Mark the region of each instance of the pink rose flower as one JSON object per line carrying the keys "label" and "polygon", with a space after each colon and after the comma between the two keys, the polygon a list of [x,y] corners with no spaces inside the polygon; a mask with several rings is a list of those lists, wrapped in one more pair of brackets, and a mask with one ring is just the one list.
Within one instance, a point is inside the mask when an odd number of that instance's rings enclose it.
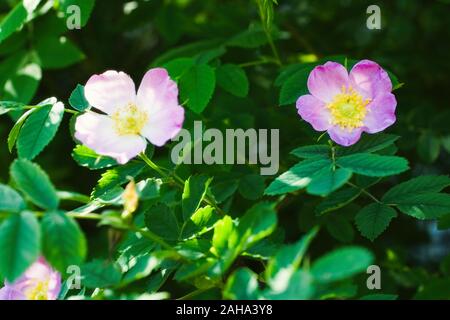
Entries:
{"label": "pink rose flower", "polygon": [[328,62],[323,65],[318,66],[310,73],[307,84],[310,94],[299,97],[296,104],[298,112],[302,119],[310,123],[316,131],[327,131],[331,139],[341,146],[349,146],[356,143],[360,139],[362,131],[373,134],[384,130],[396,121],[395,111],[397,102],[395,97],[392,93],[392,83],[387,73],[377,63],[367,60],[362,60],[355,65],[349,73],[340,63]]}
{"label": "pink rose flower", "polygon": [[75,126],[75,137],[85,145],[101,155],[109,156],[117,160],[120,164],[124,164],[146,149],[147,140],[157,146],[162,146],[169,140],[176,136],[181,129],[184,119],[184,109],[178,103],[178,86],[169,76],[166,70],[161,68],[157,68],[147,71],[137,92],[133,80],[124,72],[108,71],[100,75],[95,75],[90,78],[85,86],[85,96],[90,105],[103,113],[89,111],[77,118]]}
{"label": "pink rose flower", "polygon": [[13,283],[9,283],[5,281],[5,286],[0,289],[0,300],[57,300],[61,287],[61,275],[56,271],[46,262],[44,258],[41,257],[28,268],[22,276]]}

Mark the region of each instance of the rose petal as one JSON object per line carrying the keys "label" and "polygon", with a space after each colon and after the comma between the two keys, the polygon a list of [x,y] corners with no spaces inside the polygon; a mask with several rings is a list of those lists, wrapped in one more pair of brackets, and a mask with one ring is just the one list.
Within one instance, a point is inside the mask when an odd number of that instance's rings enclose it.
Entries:
{"label": "rose petal", "polygon": [[314,129],[318,131],[322,131],[326,130],[331,126],[330,121],[331,114],[323,102],[311,95],[303,95],[297,100],[296,105],[298,112],[302,119],[306,121],[312,125]]}
{"label": "rose petal", "polygon": [[148,122],[144,128],[143,127],[142,133],[151,143],[157,146],[162,146],[169,140],[175,137],[179,132],[181,130],[184,119],[184,108],[178,105],[172,106],[169,105],[150,115]]}
{"label": "rose petal", "polygon": [[371,133],[376,133],[382,131],[396,122],[396,117],[395,112],[397,103],[396,99],[394,95],[389,93],[382,96],[378,96],[367,106],[368,112],[364,120],[364,131]]}
{"label": "rose petal", "polygon": [[144,76],[137,93],[137,103],[139,107],[148,111],[150,116],[154,113],[160,112],[158,111],[167,106],[178,106],[178,88],[176,83],[172,80],[170,78],[167,71],[162,68],[156,68],[148,71]]}
{"label": "rose petal", "polygon": [[87,112],[77,118],[75,126],[75,137],[85,145],[93,150],[98,154],[112,157],[117,160],[120,164],[124,164],[145,150],[146,144],[145,139],[137,135],[118,135],[114,129],[114,125],[113,121],[110,117],[92,112]]}
{"label": "rose petal", "polygon": [[348,87],[349,81],[348,73],[344,66],[338,63],[334,62],[328,62],[323,65],[318,66],[310,73],[307,84],[310,93],[317,98],[322,101],[327,103],[331,102],[336,94],[340,93],[343,87]]}
{"label": "rose petal", "polygon": [[372,61],[368,60],[363,60],[355,64],[350,72],[350,80],[351,84],[364,98],[368,98],[373,99],[379,95],[383,95],[392,91],[392,83],[387,72],[382,69],[378,64]]}
{"label": "rose petal", "polygon": [[16,290],[14,287],[8,286],[6,286],[0,289],[0,300],[26,300],[26,298],[24,294],[20,291]]}
{"label": "rose petal", "polygon": [[136,96],[135,86],[133,80],[126,74],[122,72],[112,71],[107,71],[100,75],[93,75],[88,81],[85,86],[85,96],[90,105],[108,114],[112,114],[118,107],[122,107],[135,102]]}
{"label": "rose petal", "polygon": [[344,146],[349,146],[354,144],[360,139],[362,131],[362,128],[356,128],[350,131],[349,131],[338,126],[334,126],[329,129],[328,128],[328,133],[331,139],[338,144]]}

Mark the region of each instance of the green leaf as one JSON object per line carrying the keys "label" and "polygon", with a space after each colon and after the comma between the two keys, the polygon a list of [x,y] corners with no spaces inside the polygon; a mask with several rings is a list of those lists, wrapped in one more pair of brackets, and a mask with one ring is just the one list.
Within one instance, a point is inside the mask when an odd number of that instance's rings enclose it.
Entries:
{"label": "green leaf", "polygon": [[8,147],[10,153],[12,152],[17,139],[19,135],[21,129],[26,120],[31,114],[37,110],[37,108],[33,108],[35,109],[31,109],[24,113],[22,115],[16,122],[9,134],[7,139]]}
{"label": "green leaf", "polygon": [[87,23],[90,17],[95,5],[95,0],[59,0],[60,5],[59,10],[64,13],[65,19],[73,19],[74,15],[79,12],[77,11],[69,10],[72,9],[74,5],[78,7],[81,15],[80,20],[80,27],[84,27]]}
{"label": "green leaf", "polygon": [[274,180],[266,189],[265,192],[266,195],[277,195],[295,191],[304,188],[308,186],[312,179],[321,169],[331,166],[332,164],[331,160],[327,159],[308,159],[298,163],[298,164],[294,166]]}
{"label": "green leaf", "polygon": [[59,204],[59,200],[55,189],[46,173],[36,164],[24,159],[18,159],[20,160],[15,160],[11,166],[11,175],[19,190],[21,190],[33,203],[42,208],[51,210],[57,208]]}
{"label": "green leaf", "polygon": [[50,143],[56,134],[64,115],[64,105],[60,102],[50,105],[39,107],[37,111],[31,114],[28,118],[20,131],[17,142],[17,146],[19,157],[31,160],[41,153],[44,148]]}
{"label": "green leaf", "polygon": [[85,87],[79,84],[77,86],[71,94],[69,99],[69,103],[74,109],[79,111],[82,112],[89,108],[90,107],[89,103],[85,97],[84,88]]}
{"label": "green leaf", "polygon": [[80,166],[88,168],[92,170],[96,170],[110,167],[118,165],[115,159],[105,156],[99,155],[94,151],[83,145],[77,145],[74,149],[72,153],[73,158]]}
{"label": "green leaf", "polygon": [[163,182],[159,179],[153,178],[151,178],[143,180],[136,184],[136,189],[139,195],[139,199],[144,200],[157,199],[160,195],[160,190],[162,183]]}
{"label": "green leaf", "polygon": [[8,70],[9,74],[6,83],[4,83],[2,99],[7,100],[16,101],[27,104],[32,100],[37,90],[42,77],[42,71],[38,60],[34,52],[20,52],[12,58],[15,60],[11,70]]}
{"label": "green leaf", "polygon": [[0,259],[0,274],[10,282],[14,282],[31,264],[37,260],[39,252],[40,233],[38,221],[32,213],[25,211],[18,214],[13,214],[2,223],[0,227],[0,251],[2,255],[2,259]]}
{"label": "green leaf", "polygon": [[227,46],[246,48],[256,48],[266,44],[268,42],[267,37],[261,25],[252,25],[246,30],[236,35],[227,41]]}
{"label": "green leaf", "polygon": [[214,69],[207,65],[203,64],[196,64],[188,70],[180,80],[180,93],[182,101],[187,101],[187,106],[193,111],[198,114],[203,112],[213,95],[215,88],[216,77],[215,74]]}
{"label": "green leaf", "polygon": [[279,105],[284,106],[282,105],[287,105],[295,103],[299,97],[308,93],[307,82],[310,73],[314,68],[314,66],[306,66],[296,72],[287,79],[284,83],[281,88],[279,100]]}
{"label": "green leaf", "polygon": [[312,181],[308,184],[307,189],[307,193],[314,195],[326,196],[330,193],[336,190],[342,186],[351,178],[352,174],[350,170],[345,169],[341,169],[333,170],[333,168],[324,168],[317,173],[312,179]]}
{"label": "green leaf", "polygon": [[359,211],[355,218],[355,221],[358,229],[364,237],[368,238],[369,240],[374,241],[378,236],[384,232],[390,223],[392,219],[397,216],[397,212],[393,209],[385,204],[377,203],[372,203]]}
{"label": "green leaf", "polygon": [[371,252],[364,248],[349,246],[351,247],[346,247],[335,250],[316,260],[311,267],[311,273],[318,282],[327,283],[342,280],[350,277],[361,272],[365,271],[368,266],[371,265],[374,258]]}
{"label": "green leaf", "polygon": [[401,157],[393,156],[383,156],[375,154],[363,153],[359,153],[342,157],[337,159],[337,164],[342,167],[350,170],[358,174],[374,177],[383,177],[398,174],[405,171],[409,168],[407,160]]}
{"label": "green leaf", "polygon": [[331,153],[330,152],[330,147],[326,145],[311,145],[309,146],[303,146],[295,149],[289,153],[301,159],[322,158],[329,158]]}
{"label": "green leaf", "polygon": [[247,76],[244,70],[240,67],[236,65],[232,64],[226,64],[217,68],[216,72],[217,80],[218,85],[228,92],[238,97],[247,97],[249,89],[249,84]]}
{"label": "green leaf", "polygon": [[216,223],[213,236],[212,241],[213,252],[219,257],[223,255],[227,251],[228,247],[229,239],[230,241],[232,235],[235,230],[235,226],[233,221],[231,217],[225,216],[220,220]]}
{"label": "green leaf", "polygon": [[18,192],[6,185],[0,184],[0,212],[19,212],[26,208],[25,202]]}
{"label": "green leaf", "polygon": [[164,239],[169,240],[178,240],[180,233],[180,227],[178,223],[177,219],[172,209],[166,205],[161,203],[162,204],[157,204],[149,208],[145,213],[145,223],[147,228],[152,232]]}
{"label": "green leaf", "polygon": [[237,229],[239,240],[244,251],[257,242],[271,234],[275,229],[277,222],[277,217],[274,203],[266,202],[262,202],[256,204],[248,210],[240,220]]}
{"label": "green leaf", "polygon": [[334,238],[341,242],[346,243],[351,243],[354,238],[354,230],[352,225],[347,218],[340,215],[331,215],[326,217],[326,228],[330,235]]}
{"label": "green leaf", "polygon": [[419,156],[424,162],[429,163],[433,163],[438,157],[440,153],[440,146],[441,144],[439,138],[429,132],[424,132],[426,133],[422,133],[418,140],[417,151]]}
{"label": "green leaf", "polygon": [[0,115],[6,114],[7,113],[11,111],[22,110],[23,110],[25,106],[23,103],[11,101],[0,101]]}
{"label": "green leaf", "polygon": [[186,72],[190,70],[190,68],[194,66],[195,62],[194,59],[190,58],[178,58],[165,63],[163,66],[167,71],[172,79],[177,80],[183,76]]}
{"label": "green leaf", "polygon": [[382,198],[382,201],[386,203],[395,203],[396,199],[409,195],[415,195],[421,193],[436,193],[441,191],[445,188],[450,185],[450,177],[442,175],[441,176],[427,175],[423,175],[425,176],[420,176],[399,184],[390,189],[388,192],[386,192]]}
{"label": "green leaf", "polygon": [[312,298],[315,291],[314,280],[310,273],[303,270],[298,270],[292,275],[291,280],[288,284],[287,288],[283,290],[279,291],[273,289],[267,290],[263,294],[264,299],[273,300],[307,300]]}
{"label": "green leaf", "polygon": [[222,179],[221,180],[221,181],[213,183],[210,188],[211,192],[215,199],[217,203],[221,203],[233,195],[236,191],[238,189],[239,183],[237,180],[233,179],[228,180]]}
{"label": "green leaf", "polygon": [[45,37],[41,37],[36,44],[36,51],[41,63],[42,68],[47,69],[54,69],[65,68],[77,63],[83,60],[85,56],[81,50],[70,41],[70,40],[63,36],[49,36]]}
{"label": "green leaf", "polygon": [[239,182],[239,191],[241,195],[245,198],[249,200],[256,200],[262,197],[264,193],[265,188],[264,177],[257,174],[250,174],[241,178]]}
{"label": "green leaf", "polygon": [[157,258],[148,254],[147,254],[133,258],[133,264],[131,268],[125,273],[121,282],[121,286],[128,284],[141,279],[145,278],[151,274],[156,268],[160,266],[161,261]]}
{"label": "green leaf", "polygon": [[92,198],[99,198],[104,196],[111,192],[116,188],[125,183],[128,182],[130,177],[135,177],[141,173],[145,166],[145,164],[141,162],[129,162],[129,163],[107,171],[103,173],[101,178],[94,189],[92,196]]}
{"label": "green leaf", "polygon": [[214,225],[219,219],[219,217],[216,212],[214,208],[210,206],[206,206],[206,207],[198,209],[190,218],[190,220],[186,221],[182,229],[182,238],[185,239],[202,234],[212,229]]}
{"label": "green leaf", "polygon": [[438,193],[422,193],[420,194],[410,194],[400,197],[395,200],[395,204],[398,205],[398,209],[404,213],[408,215],[412,216],[418,219],[434,219],[439,218],[447,214],[450,214],[450,194]]}
{"label": "green leaf", "polygon": [[54,211],[46,213],[42,221],[41,227],[42,233],[42,251],[47,260],[54,267],[62,273],[66,272],[67,267],[71,265],[78,265],[82,263],[86,257],[87,249],[86,240],[76,221],[68,216],[63,211]]}
{"label": "green leaf", "polygon": [[259,287],[258,283],[257,276],[254,272],[247,268],[241,268],[236,271],[229,277],[225,286],[223,295],[226,299],[241,300],[259,300]]}
{"label": "green leaf", "polygon": [[190,177],[185,183],[182,198],[183,219],[187,220],[191,217],[193,213],[197,211],[206,195],[207,191],[212,179],[204,175],[195,175]]}
{"label": "green leaf", "polygon": [[355,144],[349,147],[343,148],[339,148],[336,155],[341,156],[348,155],[358,153],[370,153],[378,151],[387,148],[400,138],[399,136],[390,134],[367,134],[362,136],[360,140]]}
{"label": "green leaf", "polygon": [[110,287],[116,285],[121,281],[122,275],[117,265],[111,263],[107,261],[98,260],[94,260],[81,266],[82,283],[85,287],[93,289],[98,288],[105,288]]}
{"label": "green leaf", "polygon": [[352,188],[345,188],[347,189],[340,190],[332,193],[326,198],[317,206],[315,211],[317,216],[320,216],[343,207],[351,202],[357,198],[361,193],[360,189]]}
{"label": "green leaf", "polygon": [[286,289],[291,281],[292,277],[300,265],[308,247],[316,235],[317,235],[318,229],[314,228],[297,242],[291,245],[286,245],[281,248],[274,257],[270,259],[265,272],[265,278],[272,289],[276,291],[282,291]]}
{"label": "green leaf", "polygon": [[39,4],[41,0],[31,0],[27,1],[20,1],[20,3],[16,5],[0,23],[0,44],[7,38],[13,34],[16,30],[20,29],[25,22],[26,22],[27,18],[31,16],[33,12]]}

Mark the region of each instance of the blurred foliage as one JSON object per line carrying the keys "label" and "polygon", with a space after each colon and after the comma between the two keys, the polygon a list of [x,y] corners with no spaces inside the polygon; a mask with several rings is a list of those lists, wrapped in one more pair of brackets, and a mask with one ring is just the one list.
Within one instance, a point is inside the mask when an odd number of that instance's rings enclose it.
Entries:
{"label": "blurred foliage", "polygon": [[[18,155],[8,150],[8,135],[23,111],[19,108],[0,119],[0,184],[8,185],[11,175],[17,188],[37,207],[54,212],[42,222],[46,229],[71,235],[68,240],[73,252],[52,252],[48,248],[59,238],[47,236],[42,249],[51,263],[62,272],[68,262],[88,261],[81,270],[87,275],[84,292],[69,292],[82,295],[98,287],[104,288],[95,298],[135,298],[144,293],[169,292],[171,297],[251,299],[263,298],[284,299],[355,298],[450,299],[449,259],[450,223],[447,194],[440,191],[448,185],[447,181],[422,181],[425,190],[414,190],[421,204],[429,200],[427,191],[447,200],[438,223],[434,219],[419,221],[383,205],[376,206],[367,194],[346,189],[337,190],[339,199],[322,198],[297,190],[268,202],[259,202],[271,179],[259,176],[257,168],[245,165],[219,166],[193,165],[176,168],[179,175],[193,184],[202,186],[229,216],[219,218],[213,208],[206,206],[184,216],[186,203],[180,208],[181,191],[161,182],[139,161],[103,172],[87,170],[92,167],[90,151],[76,146],[72,136],[73,121],[70,112],[63,117],[58,100],[81,111],[83,103],[82,86],[90,76],[111,69],[125,71],[137,80],[151,67],[162,66],[177,80],[181,91],[180,103],[187,101],[185,127],[191,130],[193,120],[202,120],[209,128],[280,128],[280,175],[304,157],[304,149],[289,153],[298,147],[315,144],[320,135],[300,120],[285,85],[294,72],[326,60],[344,61],[371,59],[391,71],[404,85],[395,92],[398,103],[396,124],[389,128],[384,146],[367,152],[391,156],[395,153],[408,160],[411,170],[405,171],[400,162],[398,170],[375,179],[354,174],[354,183],[381,199],[389,189],[415,177],[448,175],[450,165],[450,113],[446,92],[450,77],[448,0],[380,1],[382,30],[368,30],[366,9],[372,1],[330,0],[280,0],[276,3],[268,0],[199,1],[193,0],[108,1],[96,0],[23,1],[9,0],[0,2],[0,100],[45,106],[32,114],[35,121],[44,121],[50,113],[61,118],[55,128],[30,149],[27,137],[17,136]],[[147,192],[134,215],[136,225],[143,226],[169,243],[174,251],[126,229],[119,209],[123,203],[116,200],[131,175]],[[92,198],[102,214],[101,227],[94,221],[78,220],[86,236],[88,252],[78,226],[71,217],[67,223],[55,223],[59,210],[72,210],[77,202],[86,202],[94,187]],[[374,262],[382,269],[382,290],[367,290],[365,269]],[[82,9],[82,29],[67,30],[67,7],[77,3]],[[34,216],[22,213],[6,226],[7,231],[22,224],[36,233]],[[159,164],[169,166],[169,145],[161,149],[147,151],[148,156]],[[40,174],[46,182],[27,189],[20,181]],[[385,219],[372,228],[364,223],[380,211]],[[180,243],[177,221],[184,221],[188,226]],[[96,169],[105,169],[116,164],[103,158]],[[12,211],[23,211],[25,204],[18,199]],[[16,271],[4,269],[2,276],[16,278]],[[14,194],[14,189],[0,189],[0,194]],[[24,159],[13,162],[16,157],[33,159],[40,167]],[[164,221],[164,227],[152,224],[147,221]],[[400,210],[414,216],[404,203]],[[209,182],[198,172],[213,178]],[[37,248],[23,248],[38,254]],[[70,258],[65,262],[60,259],[61,254]],[[61,193],[63,189],[77,193]],[[193,83],[193,76],[202,80]]]}

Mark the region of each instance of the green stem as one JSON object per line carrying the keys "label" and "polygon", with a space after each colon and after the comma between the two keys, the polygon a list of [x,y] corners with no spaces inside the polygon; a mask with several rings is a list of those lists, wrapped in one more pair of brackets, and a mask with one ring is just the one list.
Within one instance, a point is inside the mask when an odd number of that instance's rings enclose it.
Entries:
{"label": "green stem", "polygon": [[377,198],[365,189],[358,186],[350,182],[347,182],[346,184],[361,191],[364,194],[376,202],[380,204],[382,203],[381,201],[377,199]]}
{"label": "green stem", "polygon": [[281,61],[280,56],[276,47],[273,40],[272,35],[270,31],[267,26],[266,22],[264,20],[263,7],[262,9],[261,3],[257,0],[258,4],[259,14],[261,21],[262,26],[270,47],[271,47],[272,52],[276,62],[279,66],[283,66]]}

